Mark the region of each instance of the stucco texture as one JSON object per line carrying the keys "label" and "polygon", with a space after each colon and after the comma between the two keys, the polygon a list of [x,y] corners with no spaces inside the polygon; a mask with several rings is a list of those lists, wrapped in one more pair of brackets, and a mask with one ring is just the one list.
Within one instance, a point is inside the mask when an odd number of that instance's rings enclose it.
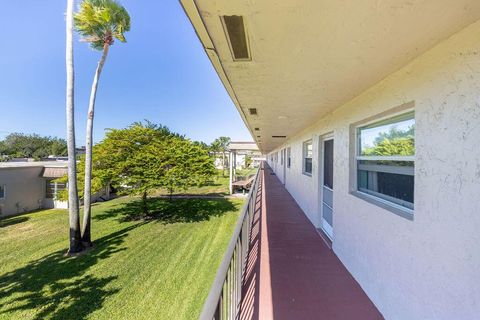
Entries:
{"label": "stucco texture", "polygon": [[[290,147],[292,155],[291,168],[286,170],[286,187],[314,225],[320,227],[318,146],[321,135],[333,132],[335,141],[334,152],[334,208],[333,245],[334,251],[387,319],[478,319],[480,312],[480,186],[480,22],[476,22],[442,42],[358,96],[286,142],[281,148]],[[355,142],[350,137],[350,125],[412,101],[414,105],[416,124],[415,142],[416,146],[415,167],[415,205],[413,222],[350,194],[350,154]],[[302,174],[302,142],[313,138],[313,177]],[[282,178],[283,169],[278,161],[276,173]]]}
{"label": "stucco texture", "polygon": [[45,179],[41,178],[40,176],[44,166],[39,166],[36,167],[0,168],[0,185],[6,185],[6,195],[4,199],[0,199],[1,216],[23,213],[37,209],[42,208],[44,204],[45,192]]}

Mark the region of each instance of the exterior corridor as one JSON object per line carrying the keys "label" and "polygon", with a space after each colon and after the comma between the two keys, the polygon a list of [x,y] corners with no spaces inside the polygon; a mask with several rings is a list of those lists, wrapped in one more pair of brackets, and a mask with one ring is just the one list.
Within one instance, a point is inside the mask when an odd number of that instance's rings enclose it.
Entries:
{"label": "exterior corridor", "polygon": [[260,177],[260,182],[252,228],[249,251],[243,289],[240,319],[357,319],[384,319],[380,313],[333,252],[326,244],[291,196],[266,163]]}

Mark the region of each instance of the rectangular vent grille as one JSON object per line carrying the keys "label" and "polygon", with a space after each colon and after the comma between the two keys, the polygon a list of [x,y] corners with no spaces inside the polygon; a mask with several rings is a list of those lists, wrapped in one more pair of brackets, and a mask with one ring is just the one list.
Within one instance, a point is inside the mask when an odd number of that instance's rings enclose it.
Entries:
{"label": "rectangular vent grille", "polygon": [[257,127],[253,129],[256,131],[259,131],[261,129]]}
{"label": "rectangular vent grille", "polygon": [[249,113],[252,115],[257,115],[257,109],[255,108],[249,108]]}
{"label": "rectangular vent grille", "polygon": [[286,136],[282,135],[273,135],[272,138],[286,138]]}
{"label": "rectangular vent grille", "polygon": [[234,16],[223,16],[223,22],[226,33],[230,46],[232,52],[233,60],[250,60],[250,56],[246,32],[242,16],[232,15]]}

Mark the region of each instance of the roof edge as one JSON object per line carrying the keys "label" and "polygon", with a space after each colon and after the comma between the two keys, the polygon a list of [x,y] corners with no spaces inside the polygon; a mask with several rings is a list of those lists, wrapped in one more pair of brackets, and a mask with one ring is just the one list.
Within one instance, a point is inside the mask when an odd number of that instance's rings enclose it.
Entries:
{"label": "roof edge", "polygon": [[[179,0],[180,3],[186,15],[190,21],[196,33],[196,34],[202,45],[216,72],[238,111],[244,123],[249,131],[257,146],[260,146],[253,131],[248,122],[245,114],[238,99],[219,57],[216,49],[198,9],[195,0]],[[262,147],[258,149],[263,153]]]}

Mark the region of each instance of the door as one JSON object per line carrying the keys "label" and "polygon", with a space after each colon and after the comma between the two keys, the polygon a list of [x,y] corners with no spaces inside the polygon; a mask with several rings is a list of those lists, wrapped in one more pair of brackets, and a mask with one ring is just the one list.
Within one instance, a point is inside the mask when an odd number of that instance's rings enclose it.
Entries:
{"label": "door", "polygon": [[333,192],[334,188],[333,183],[333,172],[334,168],[333,161],[333,150],[334,142],[333,138],[328,138],[323,141],[323,167],[322,200],[322,228],[327,235],[332,239],[333,237],[333,216],[334,212],[333,205]]}

